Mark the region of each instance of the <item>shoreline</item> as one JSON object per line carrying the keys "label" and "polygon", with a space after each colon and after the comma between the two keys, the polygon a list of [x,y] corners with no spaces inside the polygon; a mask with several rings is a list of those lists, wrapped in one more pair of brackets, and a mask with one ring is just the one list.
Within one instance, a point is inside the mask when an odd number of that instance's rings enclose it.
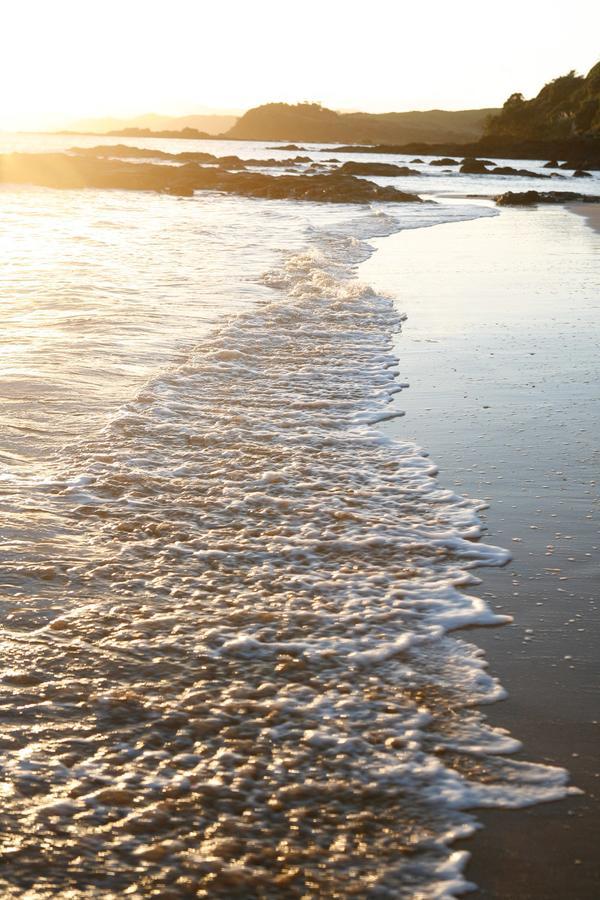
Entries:
{"label": "shoreline", "polygon": [[477,897],[593,900],[600,876],[596,855],[599,822],[597,749],[598,727],[594,688],[598,675],[596,646],[600,635],[592,581],[599,540],[594,514],[598,498],[593,462],[600,446],[600,427],[594,409],[595,334],[600,330],[600,315],[593,304],[592,264],[599,245],[597,234],[580,218],[598,210],[582,204],[583,209],[503,210],[499,216],[394,235],[376,242],[379,252],[361,268],[360,279],[393,295],[408,319],[395,343],[401,379],[412,384],[395,402],[407,414],[386,427],[389,432],[425,447],[440,470],[439,484],[491,504],[482,517],[487,528],[484,540],[511,549],[515,558],[506,568],[481,571],[482,584],[471,592],[484,598],[495,611],[514,614],[514,625],[464,634],[484,651],[491,671],[508,691],[508,700],[485,710],[492,724],[507,728],[524,746],[514,758],[563,766],[585,795],[517,811],[473,810],[484,829],[456,846],[473,854],[464,875],[479,885]]}
{"label": "shoreline", "polygon": [[589,227],[596,232],[600,234],[600,204],[586,203],[575,203],[570,205],[567,207],[577,214],[585,218]]}

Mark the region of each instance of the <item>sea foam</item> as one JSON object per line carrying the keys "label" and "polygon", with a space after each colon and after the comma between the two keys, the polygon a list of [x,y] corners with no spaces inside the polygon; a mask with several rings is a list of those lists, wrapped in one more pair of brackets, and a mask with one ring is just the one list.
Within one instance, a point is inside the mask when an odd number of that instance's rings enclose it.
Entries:
{"label": "sea foam", "polygon": [[[4,813],[10,818],[20,852],[12,861],[17,884],[69,885],[73,896],[142,896],[158,888],[209,897],[453,897],[470,888],[462,874],[468,855],[449,846],[477,828],[471,807],[514,807],[562,797],[569,791],[564,770],[505,758],[520,746],[505,730],[490,727],[477,707],[505,696],[478,649],[452,632],[470,625],[498,625],[510,621],[464,590],[478,582],[473,569],[507,562],[508,551],[481,542],[480,505],[438,485],[435,466],[422,449],[379,431],[375,423],[400,412],[392,335],[403,322],[394,302],[356,281],[356,266],[372,252],[366,239],[399,227],[391,215],[367,213],[307,229],[307,247],[264,275],[273,300],[233,318],[201,342],[181,366],[150,381],[99,436],[79,446],[64,476],[32,487],[36,505],[59,520],[67,550],[44,575],[32,560],[22,563],[33,601],[23,608],[25,641],[14,624],[8,645],[15,670],[5,708],[13,716],[4,745]],[[35,623],[26,616],[38,600]]]}

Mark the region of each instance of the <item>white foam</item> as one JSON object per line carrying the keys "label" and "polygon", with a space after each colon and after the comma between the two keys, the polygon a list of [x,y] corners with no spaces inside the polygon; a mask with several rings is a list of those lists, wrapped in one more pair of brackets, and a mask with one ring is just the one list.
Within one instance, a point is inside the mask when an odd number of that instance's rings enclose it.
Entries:
{"label": "white foam", "polygon": [[[398,227],[397,215],[365,211],[344,223],[334,211],[329,229],[311,226],[307,248],[264,276],[273,300],[228,322],[201,343],[181,367],[149,382],[94,443],[79,449],[76,473],[39,487],[39,496],[72,517],[72,551],[61,574],[60,595],[77,599],[61,621],[54,607],[38,637],[45,652],[39,663],[63,673],[66,740],[88,736],[90,708],[102,724],[117,709],[120,749],[91,743],[65,775],[51,754],[21,758],[9,753],[6,771],[15,784],[32,775],[52,782],[52,796],[39,801],[39,817],[71,816],[66,797],[81,797],[103,824],[102,841],[111,842],[121,832],[97,801],[99,784],[136,785],[135,812],[151,812],[163,791],[215,796],[247,805],[245,818],[204,806],[211,835],[236,836],[243,848],[252,822],[252,839],[295,856],[299,831],[278,831],[280,809],[292,818],[308,808],[317,830],[335,820],[331,846],[302,862],[312,878],[331,877],[341,893],[349,882],[366,895],[376,885],[388,897],[414,889],[416,897],[452,897],[470,888],[461,874],[468,856],[447,846],[476,827],[466,810],[478,806],[516,807],[567,795],[565,771],[504,758],[520,746],[503,730],[490,728],[477,707],[505,696],[477,649],[449,632],[469,625],[500,625],[510,620],[462,589],[475,583],[473,568],[506,563],[508,551],[481,543],[480,502],[459,497],[436,482],[437,469],[421,448],[381,433],[375,424],[396,413],[397,365],[390,337],[403,321],[392,300],[357,282],[355,266],[371,252],[364,239]],[[182,742],[192,742],[184,758],[172,737],[146,745],[147,734],[168,734],[171,721],[181,721]],[[372,817],[358,855],[347,827],[351,815]],[[41,697],[26,702],[37,723],[52,714]],[[185,814],[168,826],[189,851]],[[261,868],[247,861],[236,877],[261,879]],[[75,700],[82,678],[90,699],[78,708]],[[208,835],[203,858],[213,858]]]}

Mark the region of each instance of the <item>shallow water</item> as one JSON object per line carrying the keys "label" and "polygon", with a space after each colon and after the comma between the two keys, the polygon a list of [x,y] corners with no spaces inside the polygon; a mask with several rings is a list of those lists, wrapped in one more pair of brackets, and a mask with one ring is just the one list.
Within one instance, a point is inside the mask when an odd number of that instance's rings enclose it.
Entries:
{"label": "shallow water", "polygon": [[[544,176],[551,174],[552,178],[488,175],[464,175],[459,172],[459,165],[446,167],[431,165],[434,156],[413,157],[405,154],[365,154],[339,153],[335,145],[304,143],[296,150],[280,149],[288,145],[281,142],[264,142],[205,140],[201,141],[172,139],[104,137],[99,135],[11,134],[0,133],[0,153],[17,152],[56,152],[78,147],[91,147],[116,144],[175,153],[201,151],[222,157],[235,155],[242,159],[261,159],[292,160],[299,155],[325,166],[335,166],[331,159],[341,163],[353,160],[364,163],[381,162],[406,166],[420,173],[420,176],[396,177],[391,178],[370,176],[369,180],[382,185],[391,185],[403,191],[431,195],[445,195],[450,197],[473,196],[494,196],[509,191],[574,191],[588,195],[600,195],[600,171],[589,172],[589,177],[573,178],[572,170],[546,169],[545,161],[489,159],[499,165],[522,169]],[[299,172],[304,171],[311,163],[297,163],[293,168]],[[281,168],[267,169],[271,174],[278,175],[284,172]]]}
{"label": "shallow water", "polygon": [[469,807],[525,805],[566,795],[565,771],[504,758],[519,742],[486,724],[476,706],[505,696],[476,648],[447,632],[466,625],[506,622],[462,589],[476,583],[473,568],[506,562],[507,551],[480,543],[479,505],[437,485],[434,466],[417,446],[383,435],[393,395],[401,388],[391,337],[402,321],[393,301],[356,280],[356,267],[373,252],[367,240],[405,228],[494,214],[485,207],[463,204],[337,209],[206,195],[183,201],[148,195],[5,188],[3,309],[2,460],[3,772],[3,830],[9,862],[2,875],[5,896],[114,896],[301,897],[306,896],[441,897],[463,892],[465,854],[453,852],[448,843],[476,827]]}

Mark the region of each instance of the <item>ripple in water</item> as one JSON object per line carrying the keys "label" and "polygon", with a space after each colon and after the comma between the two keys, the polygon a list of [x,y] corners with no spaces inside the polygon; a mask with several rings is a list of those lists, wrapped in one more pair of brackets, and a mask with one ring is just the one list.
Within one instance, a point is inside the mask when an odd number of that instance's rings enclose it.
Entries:
{"label": "ripple in water", "polygon": [[475,581],[472,568],[506,562],[507,553],[479,542],[478,504],[441,489],[426,454],[377,430],[399,385],[390,334],[401,324],[392,302],[354,280],[354,267],[370,250],[360,238],[340,227],[329,233],[312,228],[310,246],[264,279],[274,290],[271,303],[235,317],[199,344],[180,367],[150,382],[102,433],[63,458],[63,475],[11,486],[17,510],[36,527],[35,550],[17,517],[9,530],[4,655],[12,664],[3,681],[3,831],[7,864],[1,876],[4,896],[273,898],[300,897],[449,897],[467,888],[461,872],[467,854],[450,850],[451,840],[471,833],[476,823],[466,809],[478,806],[521,806],[567,793],[565,771],[504,758],[520,745],[505,732],[488,726],[476,706],[503,696],[476,647],[447,633],[463,625],[505,622],[462,589]]}

